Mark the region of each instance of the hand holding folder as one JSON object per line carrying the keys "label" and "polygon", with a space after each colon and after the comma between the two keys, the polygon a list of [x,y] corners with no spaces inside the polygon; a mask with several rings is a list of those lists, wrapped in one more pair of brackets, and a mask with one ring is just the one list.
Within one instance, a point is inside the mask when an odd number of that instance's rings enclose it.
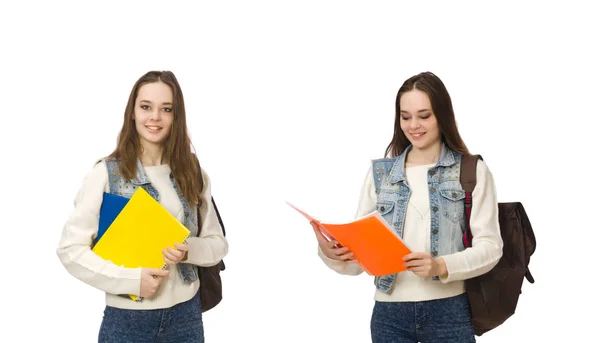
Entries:
{"label": "hand holding folder", "polygon": [[[167,265],[164,259],[162,251],[169,246],[175,248],[174,243],[183,243],[188,238],[190,231],[174,217],[142,188],[138,188],[130,199],[109,194],[105,194],[100,216],[98,235],[96,242],[92,249],[97,255],[118,265],[129,268],[144,268],[165,269]],[[138,296],[130,295],[133,300],[138,300]],[[105,232],[101,232],[108,223],[110,223]]]}
{"label": "hand holding folder", "polygon": [[405,270],[403,257],[411,253],[411,250],[393,230],[381,215],[376,211],[350,222],[337,224],[321,222],[288,202],[291,207],[295,209],[310,221],[318,223],[318,227],[328,240],[339,242],[343,247],[347,247],[353,254],[356,260],[367,273],[373,276],[380,276],[397,273]]}

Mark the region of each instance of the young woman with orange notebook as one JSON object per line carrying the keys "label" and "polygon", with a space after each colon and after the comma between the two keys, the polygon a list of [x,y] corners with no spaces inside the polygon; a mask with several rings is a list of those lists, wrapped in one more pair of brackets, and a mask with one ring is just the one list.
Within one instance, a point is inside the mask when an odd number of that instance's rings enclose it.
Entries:
{"label": "young woman with orange notebook", "polygon": [[[375,277],[375,302],[371,322],[372,341],[376,343],[411,342],[475,342],[464,281],[485,273],[493,268],[501,257],[503,245],[498,220],[498,207],[493,177],[485,162],[479,160],[477,166],[477,184],[474,190],[470,225],[473,236],[471,248],[465,249],[462,241],[465,193],[460,184],[461,157],[470,153],[458,132],[450,96],[443,82],[434,73],[424,72],[407,79],[398,91],[395,106],[396,112],[393,137],[385,152],[386,158],[373,160],[364,182],[356,216],[361,217],[377,209],[413,252],[403,258],[408,271]],[[312,223],[319,245],[319,254],[328,267],[341,274],[358,275],[364,271],[353,259],[353,253],[346,247],[336,246],[340,242],[326,240],[316,222]]]}

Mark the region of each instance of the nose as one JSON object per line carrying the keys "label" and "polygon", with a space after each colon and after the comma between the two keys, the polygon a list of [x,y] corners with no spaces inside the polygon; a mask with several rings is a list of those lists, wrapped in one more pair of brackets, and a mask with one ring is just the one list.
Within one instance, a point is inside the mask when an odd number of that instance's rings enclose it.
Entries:
{"label": "nose", "polygon": [[410,121],[410,128],[411,130],[415,130],[419,128],[421,125],[419,119],[415,116],[412,117]]}
{"label": "nose", "polygon": [[161,117],[160,110],[158,109],[156,109],[152,111],[150,117],[151,119],[156,121],[160,120],[160,115]]}

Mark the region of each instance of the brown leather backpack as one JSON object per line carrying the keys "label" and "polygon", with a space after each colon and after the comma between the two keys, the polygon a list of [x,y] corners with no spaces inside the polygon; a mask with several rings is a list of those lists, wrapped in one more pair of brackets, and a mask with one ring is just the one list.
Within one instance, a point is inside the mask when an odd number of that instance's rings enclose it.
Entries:
{"label": "brown leather backpack", "polygon": [[[534,252],[536,247],[536,240],[530,222],[523,206],[520,202],[511,202],[509,203],[499,203],[499,221],[501,234],[503,241],[503,254],[497,265],[490,271],[478,277],[466,280],[466,289],[470,304],[472,315],[472,323],[476,335],[481,336],[486,332],[499,326],[515,313],[516,308],[524,278],[533,284],[534,280],[528,268],[531,256]],[[478,159],[484,159],[479,155],[462,156],[460,181],[465,193],[466,228],[463,237],[463,242],[466,248],[472,247],[472,236],[469,223],[470,219],[472,200],[472,193],[476,184],[476,167]]]}

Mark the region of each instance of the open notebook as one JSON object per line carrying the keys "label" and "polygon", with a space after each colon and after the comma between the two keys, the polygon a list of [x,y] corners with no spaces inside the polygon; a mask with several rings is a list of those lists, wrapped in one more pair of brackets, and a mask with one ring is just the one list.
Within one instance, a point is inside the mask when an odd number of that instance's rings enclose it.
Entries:
{"label": "open notebook", "polygon": [[[98,234],[97,242],[92,249],[97,255],[118,265],[130,268],[140,267],[162,269],[167,267],[161,251],[168,246],[174,247],[174,243],[183,243],[188,238],[190,231],[142,188],[140,186],[126,203],[103,234]],[[103,215],[111,216],[107,208],[117,208],[124,200],[105,196],[105,200],[117,202],[106,207]],[[139,300],[137,296],[129,295],[134,300]]]}
{"label": "open notebook", "polygon": [[354,254],[356,260],[367,273],[373,276],[380,276],[397,273],[406,270],[402,258],[406,255],[413,252],[393,230],[381,215],[376,211],[350,222],[340,223],[328,223],[319,221],[293,205],[289,203],[287,204],[298,211],[310,221],[314,221],[320,224],[320,229],[324,236],[331,240],[336,240],[343,246],[348,247],[350,251]]}

